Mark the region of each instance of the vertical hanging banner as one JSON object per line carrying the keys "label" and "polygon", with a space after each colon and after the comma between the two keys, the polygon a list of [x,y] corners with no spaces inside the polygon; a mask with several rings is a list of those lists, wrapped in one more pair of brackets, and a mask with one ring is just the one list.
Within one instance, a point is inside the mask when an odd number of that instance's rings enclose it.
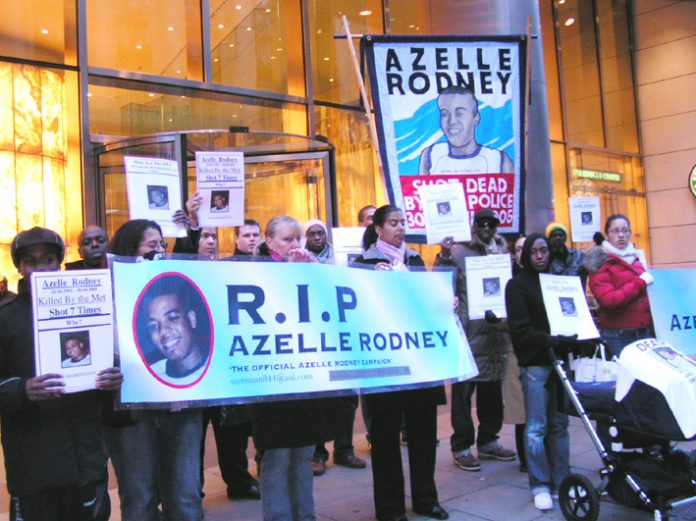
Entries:
{"label": "vertical hanging banner", "polygon": [[419,187],[430,184],[459,183],[463,185],[470,220],[478,209],[487,208],[497,211],[501,220],[499,230],[505,234],[524,230],[523,185],[522,166],[524,162],[523,137],[524,107],[525,36],[497,37],[463,37],[459,36],[423,37],[364,36],[362,42],[367,58],[371,88],[389,199],[405,210],[409,235],[424,237],[425,229]]}

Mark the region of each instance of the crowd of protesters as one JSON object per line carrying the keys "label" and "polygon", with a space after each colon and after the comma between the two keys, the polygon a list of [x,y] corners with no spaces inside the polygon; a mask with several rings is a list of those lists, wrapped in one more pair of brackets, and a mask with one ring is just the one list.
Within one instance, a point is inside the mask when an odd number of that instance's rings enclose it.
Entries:
{"label": "crowd of protesters", "polygon": [[[118,483],[121,517],[124,521],[197,520],[203,519],[203,450],[208,422],[213,425],[220,469],[230,499],[261,499],[264,521],[315,520],[312,481],[325,472],[329,455],[324,443],[334,439],[333,463],[360,470],[368,465],[353,452],[353,427],[358,401],[357,396],[166,410],[114,411],[113,401],[124,379],[117,365],[98,374],[95,391],[66,394],[61,374],[35,375],[33,321],[29,283],[33,271],[59,271],[67,251],[63,239],[51,230],[37,227],[18,233],[11,245],[12,259],[21,277],[16,295],[7,291],[7,279],[0,281],[0,413],[12,521],[108,520],[111,512],[108,493],[107,456],[111,459]],[[519,461],[519,470],[528,473],[532,501],[539,510],[551,509],[560,484],[569,472],[568,418],[557,404],[559,383],[554,379],[549,347],[562,354],[574,346],[578,336],[552,335],[539,282],[542,272],[580,277],[597,299],[600,330],[613,355],[631,341],[653,335],[646,287],[654,281],[641,264],[631,240],[631,223],[624,215],[612,215],[606,220],[605,234],[586,253],[567,247],[568,231],[562,223],[550,223],[544,233],[528,233],[508,242],[498,232],[500,220],[495,211],[482,208],[473,217],[471,241],[443,240],[434,264],[451,268],[454,273],[455,312],[463,326],[478,369],[476,378],[451,384],[452,462],[466,472],[480,472],[482,460]],[[449,515],[439,502],[435,479],[437,434],[437,406],[445,403],[445,387],[441,384],[431,387],[364,394],[362,402],[370,444],[375,513],[378,521],[407,520],[406,494],[400,444],[401,433],[407,435],[412,512],[432,518],[447,519]],[[220,247],[217,228],[199,228],[197,213],[203,199],[196,192],[173,220],[187,229],[187,237],[177,240],[172,253],[191,255],[203,260],[281,262],[336,262],[326,223],[313,219],[303,224],[288,216],[274,216],[264,227],[250,218],[235,230],[234,245]],[[426,270],[422,256],[405,246],[406,230],[404,214],[398,207],[361,208],[357,219],[364,228],[363,251],[352,266],[381,271]],[[66,270],[106,268],[108,254],[156,261],[169,252],[160,227],[155,221],[139,219],[125,222],[110,239],[102,228],[89,225],[80,235],[78,244],[81,260],[65,264]],[[469,257],[511,253],[512,278],[505,289],[506,319],[488,310],[482,320],[469,315],[465,260]],[[162,372],[198,370],[200,359],[164,359]],[[159,327],[191,328],[191,311],[172,297],[177,323]],[[502,446],[498,436],[504,422],[515,425],[516,451]],[[246,452],[249,438],[253,438],[259,480],[251,475]],[[478,429],[471,413],[475,395]],[[389,307],[389,294],[381,305]],[[220,251],[234,252],[226,258]]]}

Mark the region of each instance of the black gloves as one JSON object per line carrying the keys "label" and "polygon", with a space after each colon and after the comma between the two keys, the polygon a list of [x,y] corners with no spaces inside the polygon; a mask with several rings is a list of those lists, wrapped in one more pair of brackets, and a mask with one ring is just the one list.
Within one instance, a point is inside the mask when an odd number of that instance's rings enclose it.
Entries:
{"label": "black gloves", "polygon": [[503,320],[497,316],[492,310],[486,310],[485,313],[484,317],[487,323],[491,324],[495,324],[499,323]]}
{"label": "black gloves", "polygon": [[578,335],[576,334],[571,336],[561,335],[549,336],[548,345],[553,348],[559,348],[567,350],[572,348],[576,346],[578,342]]}

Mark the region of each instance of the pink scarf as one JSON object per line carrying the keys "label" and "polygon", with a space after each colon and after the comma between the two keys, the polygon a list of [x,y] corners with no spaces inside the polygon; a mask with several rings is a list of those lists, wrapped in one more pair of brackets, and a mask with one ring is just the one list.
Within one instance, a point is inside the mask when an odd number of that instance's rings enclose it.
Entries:
{"label": "pink scarf", "polygon": [[391,264],[395,266],[404,263],[404,261],[406,250],[405,246],[402,242],[402,246],[398,248],[389,244],[382,240],[378,239],[375,244],[378,251],[385,255],[389,260]]}

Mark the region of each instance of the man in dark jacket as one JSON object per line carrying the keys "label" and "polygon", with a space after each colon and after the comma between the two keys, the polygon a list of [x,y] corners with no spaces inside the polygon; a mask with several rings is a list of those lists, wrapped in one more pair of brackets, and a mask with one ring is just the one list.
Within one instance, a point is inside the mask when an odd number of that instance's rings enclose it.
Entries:
{"label": "man in dark jacket", "polygon": [[[2,439],[7,475],[7,486],[12,497],[11,518],[29,521],[61,521],[106,519],[96,516],[96,488],[105,476],[106,456],[102,439],[99,393],[95,391],[65,395],[62,375],[52,373],[35,376],[32,306],[29,286],[32,272],[58,271],[66,250],[62,238],[52,230],[36,227],[17,234],[11,245],[11,257],[21,276],[18,295],[0,306],[0,411]],[[110,368],[97,373],[96,388],[113,392],[121,386],[122,376],[118,368]]]}
{"label": "man in dark jacket", "polygon": [[506,322],[499,320],[490,312],[485,319],[475,319],[469,316],[466,282],[466,257],[508,253],[505,239],[496,233],[500,220],[494,210],[482,209],[475,213],[471,241],[467,243],[453,243],[452,238],[445,238],[436,265],[457,266],[457,295],[459,299],[459,315],[480,373],[473,379],[453,384],[451,420],[454,432],[451,438],[451,447],[455,465],[464,470],[472,472],[480,471],[480,461],[470,452],[476,435],[471,413],[471,398],[476,389],[479,426],[476,441],[479,459],[515,460],[516,453],[499,445],[498,436],[503,420],[502,382],[504,378],[510,341]]}
{"label": "man in dark jacket", "polygon": [[549,268],[549,273],[555,275],[581,276],[583,288],[585,288],[588,274],[583,265],[583,252],[577,250],[566,246],[568,235],[567,229],[562,223],[556,222],[550,222],[546,229],[546,235],[549,242],[551,257]]}
{"label": "man in dark jacket", "polygon": [[78,241],[79,245],[78,250],[82,258],[77,261],[66,263],[65,270],[98,269],[107,267],[107,252],[109,241],[106,231],[100,227],[96,226],[87,226],[80,234]]}

